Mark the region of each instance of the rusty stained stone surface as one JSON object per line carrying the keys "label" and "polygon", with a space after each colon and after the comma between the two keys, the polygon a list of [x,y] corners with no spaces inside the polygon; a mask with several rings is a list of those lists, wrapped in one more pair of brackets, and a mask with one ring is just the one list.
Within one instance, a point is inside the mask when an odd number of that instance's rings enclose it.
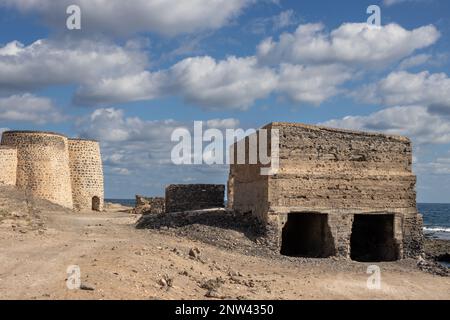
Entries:
{"label": "rusty stained stone surface", "polygon": [[[292,123],[271,123],[263,128],[279,130],[280,167],[277,175],[265,176],[260,175],[261,164],[234,164],[230,166],[228,198],[232,208],[240,212],[250,212],[267,226],[267,232],[274,248],[281,247],[282,231],[290,213],[314,212],[328,215],[328,221],[335,243],[336,255],[346,257],[350,256],[350,240],[354,215],[361,214],[394,214],[394,235],[399,257],[416,257],[422,253],[422,219],[416,208],[416,178],[412,171],[412,148],[410,140],[404,137],[336,129]],[[248,147],[245,155],[248,162]]]}

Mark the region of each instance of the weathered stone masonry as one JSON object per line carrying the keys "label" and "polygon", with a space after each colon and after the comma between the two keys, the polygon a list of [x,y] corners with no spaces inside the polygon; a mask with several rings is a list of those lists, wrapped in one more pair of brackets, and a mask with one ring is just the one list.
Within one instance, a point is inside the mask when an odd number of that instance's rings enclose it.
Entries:
{"label": "weathered stone masonry", "polygon": [[16,185],[17,162],[17,149],[4,146],[0,146],[0,185]]}
{"label": "weathered stone masonry", "polygon": [[169,185],[165,191],[165,204],[166,212],[176,212],[224,207],[224,199],[225,185],[197,184],[187,184],[185,185],[181,184],[179,185]]}
{"label": "weathered stone masonry", "polygon": [[74,209],[79,210],[94,209],[92,210],[103,211],[104,203],[104,187],[102,163],[99,145],[97,141],[78,139],[69,139],[69,158],[72,186],[73,201]]}
{"label": "weathered stone masonry", "polygon": [[260,164],[231,165],[230,171],[228,200],[234,209],[243,212],[250,212],[267,226],[267,233],[274,248],[291,255],[318,256],[338,255],[363,261],[380,260],[393,260],[404,257],[416,257],[422,251],[422,219],[416,208],[415,177],[411,171],[412,155],[411,141],[404,137],[344,130],[290,123],[272,123],[263,128],[279,130],[280,166],[279,172],[272,176],[260,176]]}
{"label": "weathered stone masonry", "polygon": [[2,169],[17,173],[16,184],[18,188],[28,191],[33,195],[71,209],[81,210],[86,209],[95,209],[102,210],[104,198],[103,191],[103,177],[101,159],[98,143],[93,141],[71,140],[64,136],[56,133],[48,132],[22,131],[7,131],[2,134],[1,146],[16,150],[17,168],[2,166]]}

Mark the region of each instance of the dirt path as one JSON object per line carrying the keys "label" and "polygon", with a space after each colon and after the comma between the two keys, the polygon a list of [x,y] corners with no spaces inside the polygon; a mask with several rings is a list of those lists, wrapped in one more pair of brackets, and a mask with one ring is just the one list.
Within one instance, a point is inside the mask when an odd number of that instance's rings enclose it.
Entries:
{"label": "dirt path", "polygon": [[[231,250],[223,249],[197,241],[149,230],[138,230],[134,228],[135,216],[116,211],[101,214],[95,213],[69,214],[63,212],[41,213],[47,230],[14,231],[9,227],[0,227],[0,299],[194,299],[217,298],[248,299],[450,299],[450,279],[427,274],[416,269],[414,261],[378,264],[381,269],[381,290],[369,290],[366,286],[368,264],[334,260],[274,259],[267,257],[248,256]],[[80,266],[82,283],[96,290],[69,290],[66,285],[67,269],[71,264]]]}

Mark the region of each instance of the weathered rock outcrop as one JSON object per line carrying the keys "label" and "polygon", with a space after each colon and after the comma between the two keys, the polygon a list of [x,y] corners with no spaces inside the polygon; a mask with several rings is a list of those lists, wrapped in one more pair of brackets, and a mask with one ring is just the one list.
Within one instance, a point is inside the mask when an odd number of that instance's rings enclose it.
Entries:
{"label": "weathered rock outcrop", "polygon": [[165,212],[165,199],[162,197],[146,197],[138,195],[136,195],[136,204],[134,210],[133,208],[133,213],[138,214],[161,214]]}

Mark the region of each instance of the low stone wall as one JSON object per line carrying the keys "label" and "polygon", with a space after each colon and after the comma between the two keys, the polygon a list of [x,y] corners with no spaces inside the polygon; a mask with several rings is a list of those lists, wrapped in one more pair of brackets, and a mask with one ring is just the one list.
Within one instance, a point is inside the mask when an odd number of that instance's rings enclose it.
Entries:
{"label": "low stone wall", "polygon": [[160,214],[165,213],[165,198],[163,197],[146,197],[138,195],[136,195],[136,202],[135,207],[133,211],[133,213],[138,214]]}
{"label": "low stone wall", "polygon": [[225,185],[199,184],[184,185],[180,184],[181,185],[170,185],[166,188],[165,205],[166,212],[179,212],[184,211],[205,209],[214,208],[224,208],[224,199]]}

